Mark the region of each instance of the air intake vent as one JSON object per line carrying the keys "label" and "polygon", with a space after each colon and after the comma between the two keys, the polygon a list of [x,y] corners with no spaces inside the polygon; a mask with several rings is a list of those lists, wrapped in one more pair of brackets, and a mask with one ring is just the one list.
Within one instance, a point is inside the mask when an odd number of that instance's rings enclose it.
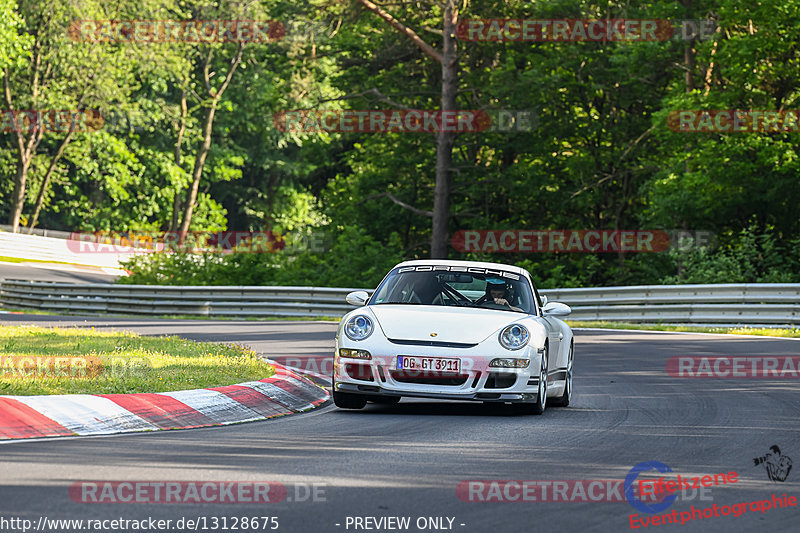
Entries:
{"label": "air intake vent", "polygon": [[502,374],[490,373],[485,385],[485,388],[490,389],[503,389],[511,387],[515,384],[517,378],[517,374]]}
{"label": "air intake vent", "polygon": [[438,341],[418,340],[387,339],[392,343],[402,345],[426,346],[435,347],[464,348],[470,348],[476,346],[478,343],[462,343]]}
{"label": "air intake vent", "polygon": [[469,375],[457,375],[453,374],[449,375],[422,375],[418,372],[413,372],[391,371],[390,374],[395,381],[403,383],[436,385],[449,386],[460,386],[467,382]]}

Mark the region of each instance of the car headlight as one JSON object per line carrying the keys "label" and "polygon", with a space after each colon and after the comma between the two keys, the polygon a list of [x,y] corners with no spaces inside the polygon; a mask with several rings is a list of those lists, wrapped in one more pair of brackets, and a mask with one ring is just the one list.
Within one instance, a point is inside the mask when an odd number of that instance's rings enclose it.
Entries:
{"label": "car headlight", "polygon": [[368,351],[355,349],[350,349],[340,348],[339,352],[339,356],[345,358],[350,358],[371,360],[371,355]]}
{"label": "car headlight", "polygon": [[348,320],[344,328],[345,333],[350,340],[360,341],[370,336],[373,330],[373,324],[370,318],[364,315],[355,315]]}
{"label": "car headlight", "polygon": [[499,337],[500,344],[505,348],[511,350],[517,350],[523,348],[528,343],[530,336],[527,328],[519,324],[512,324],[501,330]]}
{"label": "car headlight", "polygon": [[491,361],[489,365],[490,367],[511,368],[523,368],[527,367],[530,361],[527,359],[498,358],[497,358]]}

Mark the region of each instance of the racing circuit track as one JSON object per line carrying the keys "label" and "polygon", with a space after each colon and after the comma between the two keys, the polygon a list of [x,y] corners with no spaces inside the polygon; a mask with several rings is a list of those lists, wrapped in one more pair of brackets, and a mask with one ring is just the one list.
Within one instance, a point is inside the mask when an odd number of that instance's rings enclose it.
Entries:
{"label": "racing circuit track", "polygon": [[[785,482],[769,482],[764,467],[752,463],[776,443],[786,455],[800,462],[800,399],[797,379],[678,379],[666,375],[666,359],[678,355],[798,355],[800,341],[751,337],[589,330],[576,332],[575,394],[571,408],[548,408],[542,417],[512,414],[498,406],[408,399],[393,407],[371,405],[362,411],[344,411],[328,406],[311,413],[234,426],[103,437],[8,442],[0,445],[0,517],[100,519],[153,517],[167,519],[207,517],[278,516],[280,532],[369,531],[346,526],[347,517],[411,516],[411,532],[418,517],[454,517],[452,531],[468,533],[615,531],[630,530],[628,516],[635,511],[627,502],[472,502],[460,500],[455,489],[463,480],[622,480],[635,464],[650,460],[663,462],[684,476],[738,472],[739,483],[711,489],[711,500],[676,501],[672,508],[678,511],[770,498],[773,493],[800,496],[800,466],[795,466]],[[335,324],[316,322],[270,322],[125,319],[3,315],[2,323],[79,324],[131,330],[146,334],[178,334],[192,339],[241,342],[278,359],[297,356],[325,359],[332,349]],[[73,502],[67,489],[78,481],[174,481],[276,481],[288,486],[288,500],[266,504],[89,504]],[[650,526],[659,531],[797,531],[798,507],[692,521],[684,525]],[[324,483],[316,501],[297,501],[297,484]]]}

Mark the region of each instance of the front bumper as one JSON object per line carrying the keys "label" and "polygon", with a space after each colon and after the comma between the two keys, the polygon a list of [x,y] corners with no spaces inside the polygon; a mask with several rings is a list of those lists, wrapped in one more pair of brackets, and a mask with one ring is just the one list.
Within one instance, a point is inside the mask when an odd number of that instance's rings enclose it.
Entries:
{"label": "front bumper", "polygon": [[358,385],[353,383],[340,382],[335,384],[337,391],[359,394],[365,396],[393,396],[412,397],[453,400],[469,401],[492,402],[531,403],[537,401],[537,393],[535,390],[529,393],[485,392],[480,392],[469,394],[454,394],[438,392],[400,391],[392,389],[385,389],[375,386]]}
{"label": "front bumper", "polygon": [[[385,340],[357,344],[357,348],[370,352],[371,359],[358,359],[340,356],[338,338],[334,360],[333,386],[336,391],[369,396],[399,396],[468,401],[528,403],[537,401],[541,360],[539,352],[529,347],[516,352],[480,345],[469,348],[438,348],[423,346],[393,344]],[[397,355],[455,358],[461,360],[459,373],[410,372],[397,369]],[[489,367],[489,363],[493,358],[527,358],[530,362],[526,368],[499,368]],[[342,348],[354,348],[353,342],[349,342]],[[494,352],[487,356],[486,352]]]}

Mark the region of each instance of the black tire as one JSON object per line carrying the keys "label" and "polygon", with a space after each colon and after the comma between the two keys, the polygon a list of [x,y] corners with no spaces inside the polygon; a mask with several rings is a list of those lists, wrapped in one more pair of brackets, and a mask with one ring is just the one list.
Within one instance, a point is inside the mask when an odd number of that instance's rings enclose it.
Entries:
{"label": "black tire", "polygon": [[371,397],[367,400],[377,404],[388,405],[394,405],[400,402],[401,396],[374,396],[376,397]]}
{"label": "black tire", "polygon": [[537,398],[535,403],[520,403],[512,404],[513,412],[520,414],[528,414],[541,415],[545,410],[547,401],[546,397],[547,389],[547,368],[549,356],[548,346],[545,344],[545,351],[542,358],[542,365],[540,370],[539,387],[537,394]]}
{"label": "black tire", "polygon": [[570,403],[573,390],[572,380],[573,382],[573,373],[574,347],[571,343],[568,357],[567,372],[567,376],[565,380],[565,387],[562,395],[552,400],[551,399],[551,404],[558,407],[567,407]]}
{"label": "black tire", "polygon": [[340,408],[351,409],[361,409],[365,407],[368,401],[362,396],[354,394],[336,391],[335,388],[332,392],[333,400],[335,405]]}
{"label": "black tire", "polygon": [[545,411],[547,398],[547,374],[549,358],[549,349],[548,345],[545,345],[545,350],[542,359],[537,397],[536,403],[530,405],[530,412],[535,415],[541,415]]}

